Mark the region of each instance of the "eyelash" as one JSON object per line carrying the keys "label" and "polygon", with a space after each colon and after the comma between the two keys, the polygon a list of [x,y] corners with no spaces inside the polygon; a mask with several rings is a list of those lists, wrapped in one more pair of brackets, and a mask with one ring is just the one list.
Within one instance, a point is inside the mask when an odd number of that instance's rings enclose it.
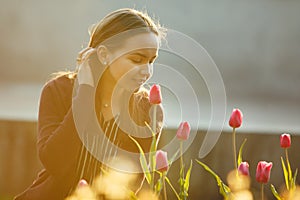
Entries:
{"label": "eyelash", "polygon": [[[138,64],[143,62],[143,59],[141,58],[137,59],[130,59],[132,62]],[[149,64],[153,64],[154,62],[154,60],[151,60],[150,59]]]}
{"label": "eyelash", "polygon": [[142,61],[142,59],[136,60],[138,59],[132,59],[130,60],[134,63],[141,63]]}

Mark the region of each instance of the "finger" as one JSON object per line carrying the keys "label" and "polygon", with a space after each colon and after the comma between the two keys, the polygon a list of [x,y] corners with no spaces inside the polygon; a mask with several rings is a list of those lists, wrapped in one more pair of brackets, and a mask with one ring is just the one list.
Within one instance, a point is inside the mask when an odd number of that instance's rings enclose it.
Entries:
{"label": "finger", "polygon": [[78,53],[77,62],[78,66],[80,64],[89,57],[91,53],[95,51],[95,49],[91,47],[86,47],[88,48],[85,48]]}
{"label": "finger", "polygon": [[87,49],[84,53],[83,51],[82,58],[84,59],[88,58],[92,53],[96,51],[96,49],[90,47],[88,48]]}

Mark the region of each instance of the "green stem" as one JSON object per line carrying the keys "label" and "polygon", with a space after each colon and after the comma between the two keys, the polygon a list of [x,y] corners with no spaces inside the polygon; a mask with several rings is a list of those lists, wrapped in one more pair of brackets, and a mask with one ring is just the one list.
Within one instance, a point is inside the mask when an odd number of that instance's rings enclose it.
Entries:
{"label": "green stem", "polygon": [[[153,106],[153,111],[152,126],[152,130],[155,134],[156,132],[156,118],[157,106],[155,103]],[[156,190],[155,189],[154,187],[155,187],[154,181],[155,175],[155,166],[153,161],[152,163],[152,158],[150,158],[151,162],[151,166],[150,166],[152,171],[151,186],[152,191]],[[154,152],[150,152],[150,155],[155,156],[155,153]],[[152,136],[155,137],[156,137],[156,133],[155,135]]]}
{"label": "green stem", "polygon": [[156,115],[157,111],[157,105],[156,104],[152,105],[154,106],[153,109],[153,114],[152,125],[152,129],[155,134],[156,132],[156,117],[157,113]]}
{"label": "green stem", "polygon": [[235,128],[233,128],[232,141],[233,149],[234,163],[234,169],[237,170],[237,165],[236,150],[236,133]]}
{"label": "green stem", "polygon": [[151,167],[152,168],[151,171],[152,169],[151,174],[152,172],[151,176],[151,180],[150,187],[152,191],[155,191],[154,184],[154,180],[155,174],[154,173],[154,169]]}
{"label": "green stem", "polygon": [[183,155],[183,141],[180,141],[180,166],[182,170],[182,178],[184,178],[184,170]]}
{"label": "green stem", "polygon": [[289,162],[288,151],[288,150],[289,149],[285,148],[286,159],[288,163]]}
{"label": "green stem", "polygon": [[185,192],[184,184],[185,182],[185,174],[184,169],[183,154],[183,141],[180,141],[180,171],[181,169],[180,177],[181,181],[180,182],[180,196],[182,200],[185,200],[186,199]]}
{"label": "green stem", "polygon": [[164,171],[163,176],[163,181],[164,195],[164,200],[167,200],[166,185],[165,182],[165,177],[166,173]]}
{"label": "green stem", "polygon": [[264,200],[264,184],[262,182],[261,187],[261,200]]}
{"label": "green stem", "polygon": [[288,167],[288,174],[289,186],[291,189],[292,185],[292,173],[290,164],[288,154],[288,148],[285,148],[286,160]]}
{"label": "green stem", "polygon": [[165,179],[169,185],[176,196],[178,200],[182,200],[181,199],[179,195],[176,191],[175,189],[168,178],[166,176]]}

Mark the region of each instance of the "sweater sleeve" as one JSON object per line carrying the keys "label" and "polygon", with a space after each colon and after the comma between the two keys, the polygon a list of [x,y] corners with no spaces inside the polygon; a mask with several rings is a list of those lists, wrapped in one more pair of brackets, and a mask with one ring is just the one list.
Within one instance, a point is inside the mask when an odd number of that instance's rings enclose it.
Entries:
{"label": "sweater sleeve", "polygon": [[[72,106],[70,105],[67,109],[65,106],[66,102],[72,102],[72,92],[68,95],[62,95],[63,89],[59,88],[66,83],[62,83],[62,85],[48,84],[43,88],[40,99],[38,126],[38,141],[37,145],[38,149],[39,157],[43,165],[49,173],[55,176],[59,176],[76,169],[76,162],[79,151],[82,144],[76,130],[76,128],[73,117]],[[87,93],[91,91],[91,87],[82,84],[79,88],[78,93],[74,101],[80,101],[80,97],[87,95]]]}

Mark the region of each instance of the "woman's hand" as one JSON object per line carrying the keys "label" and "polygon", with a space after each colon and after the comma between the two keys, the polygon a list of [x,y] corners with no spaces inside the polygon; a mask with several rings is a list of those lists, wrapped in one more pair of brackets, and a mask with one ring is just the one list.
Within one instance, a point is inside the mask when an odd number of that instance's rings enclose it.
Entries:
{"label": "woman's hand", "polygon": [[92,53],[96,51],[94,48],[88,47],[79,52],[77,60],[78,72],[77,76],[79,85],[84,84],[90,85],[90,86],[94,87],[94,81],[93,77],[89,63],[89,58]]}

